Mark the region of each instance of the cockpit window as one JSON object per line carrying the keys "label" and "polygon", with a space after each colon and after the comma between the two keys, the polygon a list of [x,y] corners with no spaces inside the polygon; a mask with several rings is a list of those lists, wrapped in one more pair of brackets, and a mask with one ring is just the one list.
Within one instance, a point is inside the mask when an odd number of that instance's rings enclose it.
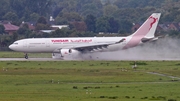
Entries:
{"label": "cockpit window", "polygon": [[18,43],[13,43],[16,45],[18,45]]}

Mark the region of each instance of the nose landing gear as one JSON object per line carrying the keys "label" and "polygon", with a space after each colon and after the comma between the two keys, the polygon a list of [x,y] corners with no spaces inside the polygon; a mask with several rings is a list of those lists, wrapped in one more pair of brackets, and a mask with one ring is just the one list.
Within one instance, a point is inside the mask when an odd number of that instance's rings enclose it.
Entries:
{"label": "nose landing gear", "polygon": [[24,58],[27,59],[28,59],[28,54],[26,52]]}

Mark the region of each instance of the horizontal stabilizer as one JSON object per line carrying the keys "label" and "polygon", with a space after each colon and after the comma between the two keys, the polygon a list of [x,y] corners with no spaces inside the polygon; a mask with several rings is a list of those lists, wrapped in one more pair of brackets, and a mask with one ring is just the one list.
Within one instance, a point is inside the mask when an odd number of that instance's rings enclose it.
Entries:
{"label": "horizontal stabilizer", "polygon": [[158,40],[158,37],[153,37],[155,38],[142,38],[141,40],[143,43],[150,42]]}

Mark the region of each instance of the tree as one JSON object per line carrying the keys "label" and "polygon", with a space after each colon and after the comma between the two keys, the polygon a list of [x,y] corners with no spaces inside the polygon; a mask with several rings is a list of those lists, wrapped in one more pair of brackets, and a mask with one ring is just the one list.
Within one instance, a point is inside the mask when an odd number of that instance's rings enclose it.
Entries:
{"label": "tree", "polygon": [[126,20],[121,20],[119,24],[120,25],[119,32],[121,34],[130,33],[131,32],[132,24],[132,23]]}
{"label": "tree", "polygon": [[108,19],[110,20],[108,20],[110,28],[109,28],[108,32],[113,33],[118,33],[119,27],[119,21],[114,19],[112,16],[111,18]]}
{"label": "tree", "polygon": [[37,23],[46,25],[47,23],[46,18],[42,16],[37,20]]}
{"label": "tree", "polygon": [[68,22],[66,18],[63,18],[59,16],[55,18],[55,24],[60,25],[64,25],[68,24]]}
{"label": "tree", "polygon": [[69,33],[67,29],[66,28],[64,29],[57,29],[56,31],[52,32],[52,36],[55,37],[68,37],[70,33]]}
{"label": "tree", "polygon": [[96,17],[101,15],[100,11],[102,10],[100,10],[95,6],[97,5],[90,3],[92,4],[86,4],[83,6],[82,7],[81,11],[80,9],[80,14],[84,16],[91,15],[96,16]]}
{"label": "tree", "polygon": [[0,25],[0,34],[6,33],[5,32],[5,28],[1,23]]}
{"label": "tree", "polygon": [[18,19],[18,15],[17,17],[16,13],[11,12],[7,12],[3,17],[4,20],[15,21],[19,20]]}
{"label": "tree", "polygon": [[19,28],[17,32],[19,35],[24,35],[29,36],[27,35],[31,34],[31,30],[30,32],[28,24],[24,23],[26,24],[21,25],[23,26]]}
{"label": "tree", "polygon": [[10,8],[10,4],[9,6],[8,0],[0,0],[0,20],[4,19],[2,18],[7,12],[11,11]]}
{"label": "tree", "polygon": [[49,26],[46,20],[44,16],[43,18],[42,15],[37,21],[35,28],[37,30],[46,30],[50,29],[50,24]]}
{"label": "tree", "polygon": [[72,22],[72,24],[77,31],[86,31],[87,29],[86,23],[84,22],[80,22],[74,21],[76,22]]}
{"label": "tree", "polygon": [[169,0],[153,0],[149,1],[143,0],[116,0],[113,4],[117,5],[119,8],[143,8],[147,6],[153,6],[157,8],[157,7],[161,7],[162,4],[166,1],[171,1]]}
{"label": "tree", "polygon": [[87,30],[90,31],[95,32],[96,30],[96,17],[90,14],[91,15],[87,15],[85,19],[85,22],[87,26]]}
{"label": "tree", "polygon": [[118,9],[118,7],[114,5],[108,5],[104,7],[104,15],[107,16],[112,16],[114,12],[115,13]]}
{"label": "tree", "polygon": [[99,32],[103,32],[114,33],[118,33],[119,27],[120,29],[119,21],[114,19],[113,17],[103,17],[99,18],[96,22],[96,31]]}
{"label": "tree", "polygon": [[0,37],[1,47],[5,47],[9,46],[12,42],[12,36],[6,35],[1,35]]}
{"label": "tree", "polygon": [[[26,7],[25,3],[26,5],[25,0],[8,0],[9,2],[10,7],[9,5],[9,7],[12,11],[14,14],[15,12],[18,17],[22,17],[23,18],[25,13],[27,13],[26,8]],[[28,15],[30,15],[29,13]],[[26,18],[27,20],[27,17]]]}
{"label": "tree", "polygon": [[39,14],[35,13],[32,13],[30,16],[30,21],[34,21],[35,22],[40,18]]}
{"label": "tree", "polygon": [[48,33],[43,33],[42,36],[44,38],[49,38],[50,36],[50,34]]}
{"label": "tree", "polygon": [[50,26],[46,24],[38,23],[37,22],[35,29],[38,30],[49,30],[50,28]]}
{"label": "tree", "polygon": [[92,37],[96,36],[96,34],[91,32],[76,32],[76,35],[79,37]]}
{"label": "tree", "polygon": [[108,17],[101,17],[97,19],[96,24],[96,32],[108,32],[109,28],[110,28],[108,20]]}
{"label": "tree", "polygon": [[24,5],[25,3],[24,8],[26,8],[30,10],[30,11],[38,14],[42,16],[46,16],[51,12],[52,6],[52,0],[24,0]]}
{"label": "tree", "polygon": [[14,32],[12,38],[13,43],[14,41],[18,40],[18,33],[16,32]]}
{"label": "tree", "polygon": [[78,13],[74,12],[69,12],[71,13],[63,13],[62,17],[67,19],[67,21],[81,21],[82,19],[82,18]]}

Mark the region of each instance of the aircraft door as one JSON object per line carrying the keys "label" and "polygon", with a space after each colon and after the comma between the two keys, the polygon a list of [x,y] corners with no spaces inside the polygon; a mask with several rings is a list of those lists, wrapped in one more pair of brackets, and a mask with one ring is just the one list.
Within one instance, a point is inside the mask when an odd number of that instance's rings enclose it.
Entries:
{"label": "aircraft door", "polygon": [[50,43],[48,39],[46,42],[46,47],[50,47]]}
{"label": "aircraft door", "polygon": [[25,40],[23,43],[23,47],[26,48],[27,48],[27,42]]}
{"label": "aircraft door", "polygon": [[96,43],[97,42],[96,35],[93,39],[93,43]]}

